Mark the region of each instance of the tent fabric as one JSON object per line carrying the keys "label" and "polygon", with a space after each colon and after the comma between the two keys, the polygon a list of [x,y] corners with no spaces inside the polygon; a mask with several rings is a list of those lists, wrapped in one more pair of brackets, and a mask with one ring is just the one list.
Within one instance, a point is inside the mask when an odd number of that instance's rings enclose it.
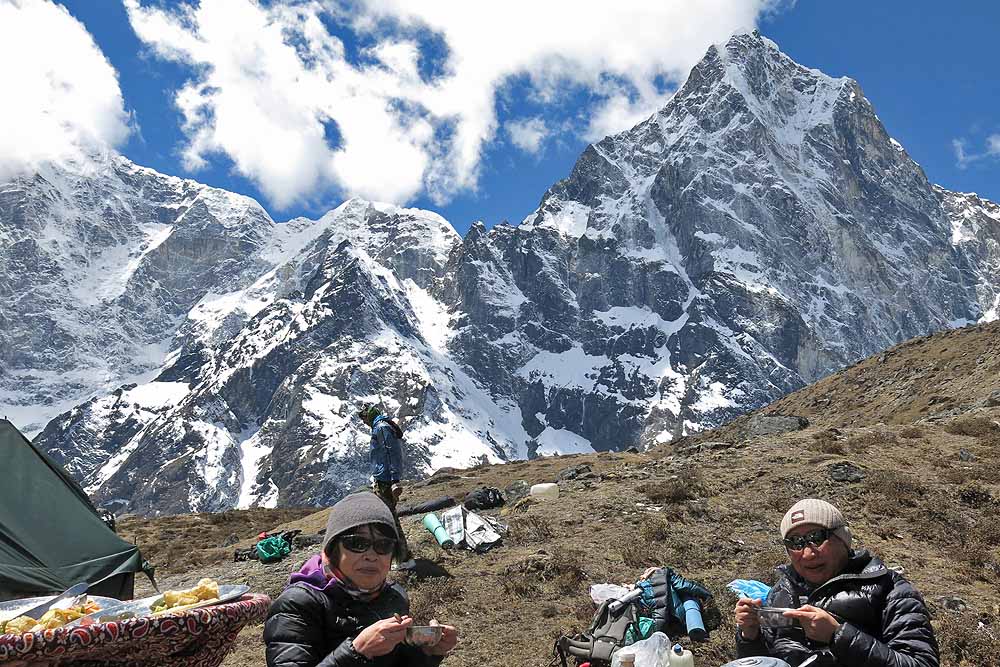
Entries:
{"label": "tent fabric", "polygon": [[123,540],[104,523],[87,495],[65,470],[33,445],[8,421],[3,418],[0,422],[0,458],[3,462],[3,482],[0,486],[0,599],[57,593],[77,583],[88,581],[91,594],[127,599],[132,597],[135,572],[148,572],[137,547]]}

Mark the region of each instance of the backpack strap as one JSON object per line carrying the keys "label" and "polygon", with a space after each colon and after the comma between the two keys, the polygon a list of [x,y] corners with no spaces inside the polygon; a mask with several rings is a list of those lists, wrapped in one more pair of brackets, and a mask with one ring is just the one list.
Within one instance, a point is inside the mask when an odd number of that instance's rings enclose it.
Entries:
{"label": "backpack strap", "polygon": [[576,640],[568,636],[564,636],[557,640],[562,652],[577,658],[588,659],[591,657],[593,648],[595,641],[591,639],[583,640]]}
{"label": "backpack strap", "polygon": [[561,667],[568,667],[566,655],[561,644],[562,644],[562,636],[554,642],[554,654],[553,658],[550,662],[548,667],[556,667],[561,664]]}
{"label": "backpack strap", "polygon": [[624,639],[629,628],[635,628],[638,636],[638,627],[636,617],[636,608],[634,604],[629,604],[627,609],[607,627],[602,635],[594,637],[592,653],[593,658],[610,662],[612,653],[624,645]]}
{"label": "backpack strap", "polygon": [[593,643],[593,647],[591,651],[592,660],[597,661],[602,661],[611,662],[612,653],[620,647],[616,642],[602,639],[595,639]]}

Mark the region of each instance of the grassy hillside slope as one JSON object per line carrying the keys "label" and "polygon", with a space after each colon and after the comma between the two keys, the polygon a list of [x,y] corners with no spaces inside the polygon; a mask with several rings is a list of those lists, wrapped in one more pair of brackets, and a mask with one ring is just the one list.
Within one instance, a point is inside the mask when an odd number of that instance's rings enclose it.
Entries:
{"label": "grassy hillside slope", "polygon": [[[402,519],[420,568],[399,578],[410,592],[415,616],[423,622],[433,617],[459,626],[464,638],[445,666],[548,665],[557,635],[587,625],[593,612],[587,589],[591,583],[635,581],[648,565],[668,565],[716,591],[716,607],[708,611],[722,622],[708,643],[691,645],[698,665],[712,667],[734,659],[731,613],[735,598],[724,585],[737,576],[773,582],[773,567],[786,561],[776,528],[786,508],[802,497],[821,497],[841,507],[859,543],[902,571],[923,593],[933,613],[944,666],[1000,666],[1000,323],[935,334],[904,343],[722,427],[649,452],[578,455],[439,472],[428,480],[407,486],[402,502],[418,502],[446,495],[461,497],[474,487],[553,481],[567,468],[586,465],[591,471],[560,483],[560,498],[546,502],[521,501],[495,511],[512,529],[504,545],[485,555],[441,550],[414,516]],[[289,571],[312,553],[303,548],[280,564],[231,563],[234,536],[247,546],[259,530],[294,527],[313,534],[325,525],[326,510],[253,510],[247,513],[124,520],[122,534],[135,538],[159,567],[164,584],[186,585],[207,574],[229,583],[245,582],[275,597]],[[247,627],[225,665],[264,665],[260,626]],[[774,415],[798,415],[810,422],[803,429],[774,433]],[[196,535],[177,550],[178,535]]]}

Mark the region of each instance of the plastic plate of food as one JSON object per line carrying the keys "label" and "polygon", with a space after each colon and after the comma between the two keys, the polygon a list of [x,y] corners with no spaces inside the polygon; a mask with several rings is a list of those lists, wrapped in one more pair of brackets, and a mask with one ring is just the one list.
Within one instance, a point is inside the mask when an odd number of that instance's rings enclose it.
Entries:
{"label": "plastic plate of food", "polygon": [[164,593],[132,601],[117,601],[116,605],[107,607],[85,618],[78,619],[70,625],[111,622],[146,616],[159,616],[232,601],[241,597],[251,589],[246,585],[219,585],[212,580],[203,579],[194,588],[178,590],[169,590]]}
{"label": "plastic plate of food", "polygon": [[88,595],[81,601],[70,599],[62,600],[36,620],[21,616],[21,612],[27,611],[57,596],[51,596],[28,598],[0,602],[0,634],[17,634],[65,626],[87,615],[99,612],[104,609],[120,605],[122,601],[114,598]]}

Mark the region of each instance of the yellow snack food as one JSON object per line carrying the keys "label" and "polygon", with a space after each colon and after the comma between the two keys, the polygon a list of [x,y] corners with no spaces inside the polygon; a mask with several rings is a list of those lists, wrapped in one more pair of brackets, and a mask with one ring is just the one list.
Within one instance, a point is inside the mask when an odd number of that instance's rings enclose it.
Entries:
{"label": "yellow snack food", "polygon": [[100,606],[93,601],[88,600],[86,603],[65,609],[51,609],[45,612],[39,620],[24,616],[20,616],[10,620],[4,624],[0,624],[0,631],[7,634],[21,634],[29,632],[36,632],[60,627],[83,616],[100,610]]}
{"label": "yellow snack food", "polygon": [[4,626],[4,633],[9,634],[22,634],[31,631],[31,628],[39,622],[35,619],[23,616],[19,616],[6,622]]}
{"label": "yellow snack food", "polygon": [[219,598],[219,586],[215,580],[208,578],[202,578],[194,588],[175,591],[171,590],[166,591],[159,603],[152,607],[152,612],[157,613],[176,608],[188,606],[200,602]]}

